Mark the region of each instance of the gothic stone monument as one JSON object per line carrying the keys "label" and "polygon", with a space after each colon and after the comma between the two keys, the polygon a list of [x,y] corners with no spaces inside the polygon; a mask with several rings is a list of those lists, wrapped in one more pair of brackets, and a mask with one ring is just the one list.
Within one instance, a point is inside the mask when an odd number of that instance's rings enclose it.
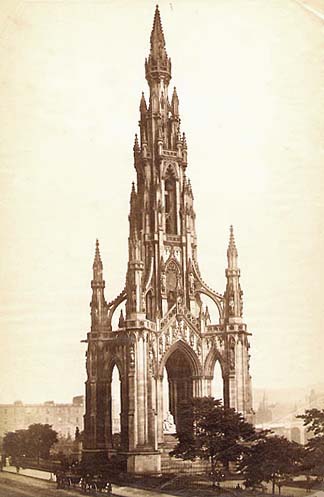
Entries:
{"label": "gothic stone monument", "polygon": [[[134,159],[137,181],[133,183],[130,198],[129,231],[129,257],[125,287],[115,299],[107,304],[104,294],[103,268],[97,241],[93,269],[91,312],[91,330],[88,334],[84,457],[98,456],[109,457],[114,453],[112,434],[112,369],[118,367],[121,385],[121,451],[127,461],[127,471],[133,473],[156,473],[161,471],[161,457],[159,447],[163,446],[163,411],[163,374],[167,374],[169,387],[169,410],[177,427],[181,421],[178,414],[179,401],[193,397],[210,395],[215,363],[219,361],[222,370],[224,404],[242,412],[249,421],[252,413],[251,380],[249,369],[249,334],[242,318],[242,292],[239,281],[240,273],[237,263],[237,253],[232,226],[227,253],[226,289],[223,295],[214,291],[203,281],[197,261],[197,243],[192,188],[187,175],[187,147],[185,135],[180,133],[179,101],[175,87],[170,101],[168,91],[171,74],[171,62],[167,55],[159,11],[157,6],[150,41],[150,54],[145,63],[145,73],[149,88],[148,103],[143,94],[140,103],[140,139],[135,136]],[[206,296],[217,306],[219,318],[217,323],[211,323],[209,313],[202,303],[202,295]],[[121,303],[126,303],[126,315],[120,314],[118,329],[112,328],[112,317]]]}

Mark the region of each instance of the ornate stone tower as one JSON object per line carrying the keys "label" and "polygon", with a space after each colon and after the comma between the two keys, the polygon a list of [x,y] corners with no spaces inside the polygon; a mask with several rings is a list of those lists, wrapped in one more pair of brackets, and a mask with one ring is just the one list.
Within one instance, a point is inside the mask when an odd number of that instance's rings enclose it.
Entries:
{"label": "ornate stone tower", "polygon": [[[140,139],[135,135],[134,162],[137,178],[131,189],[129,223],[129,257],[125,289],[113,301],[107,303],[104,296],[103,270],[97,241],[93,270],[91,312],[91,330],[88,334],[85,430],[84,455],[99,454],[109,457],[114,452],[112,432],[112,371],[115,365],[119,371],[121,387],[121,446],[118,450],[126,456],[128,472],[139,473],[159,472],[161,468],[159,447],[163,445],[164,396],[163,377],[167,375],[169,392],[168,407],[175,424],[179,426],[178,406],[180,401],[195,396],[210,395],[216,360],[220,363],[223,381],[223,398],[225,405],[233,407],[250,419],[252,414],[251,379],[249,372],[249,334],[242,318],[242,293],[239,282],[240,274],[237,264],[237,253],[232,226],[227,254],[226,289],[224,294],[214,292],[202,279],[197,262],[197,243],[192,189],[187,174],[187,147],[185,135],[180,133],[179,101],[175,87],[170,101],[168,92],[171,75],[171,62],[167,55],[159,11],[157,6],[150,41],[150,54],[145,63],[145,73],[149,88],[148,103],[143,93],[140,102]],[[202,303],[207,297],[217,308],[219,317],[216,323],[211,323],[209,311]],[[121,311],[117,330],[112,325],[113,315],[125,301],[126,315]]]}

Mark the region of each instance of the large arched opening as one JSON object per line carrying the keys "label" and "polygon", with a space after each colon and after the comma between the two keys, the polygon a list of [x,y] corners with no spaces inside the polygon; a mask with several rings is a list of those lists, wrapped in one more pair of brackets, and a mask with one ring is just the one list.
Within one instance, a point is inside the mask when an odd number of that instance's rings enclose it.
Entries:
{"label": "large arched opening", "polygon": [[120,369],[116,363],[114,363],[111,370],[110,383],[110,396],[109,415],[110,421],[109,432],[110,446],[115,449],[119,449],[122,444],[123,423],[122,416],[123,409],[122,390],[122,379]]}
{"label": "large arched opening", "polygon": [[215,365],[213,371],[213,377],[211,383],[211,396],[219,400],[224,404],[224,384],[221,366],[218,360],[216,360]]}
{"label": "large arched opening", "polygon": [[193,377],[194,375],[193,366],[188,356],[181,347],[177,347],[167,358],[163,372],[163,394],[164,398],[163,417],[163,429],[164,433],[173,433],[181,428],[181,422],[180,409],[181,403],[190,400],[193,396]]}
{"label": "large arched opening", "polygon": [[216,399],[221,400],[225,407],[228,403],[228,384],[226,381],[226,373],[224,370],[224,357],[218,351],[214,345],[209,352],[206,359],[204,367],[204,371],[206,376],[209,380],[208,385],[208,394]]}
{"label": "large arched opening", "polygon": [[119,371],[117,366],[115,365],[112,372],[111,390],[112,394],[112,434],[120,433],[121,429],[121,422],[120,418],[121,408],[121,393],[120,376]]}

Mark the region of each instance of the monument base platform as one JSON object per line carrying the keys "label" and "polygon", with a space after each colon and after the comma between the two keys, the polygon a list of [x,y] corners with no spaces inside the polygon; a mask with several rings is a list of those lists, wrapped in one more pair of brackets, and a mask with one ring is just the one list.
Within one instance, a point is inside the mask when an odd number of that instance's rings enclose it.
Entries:
{"label": "monument base platform", "polygon": [[152,451],[142,451],[144,452],[127,453],[127,472],[131,474],[161,474],[161,456],[160,452]]}

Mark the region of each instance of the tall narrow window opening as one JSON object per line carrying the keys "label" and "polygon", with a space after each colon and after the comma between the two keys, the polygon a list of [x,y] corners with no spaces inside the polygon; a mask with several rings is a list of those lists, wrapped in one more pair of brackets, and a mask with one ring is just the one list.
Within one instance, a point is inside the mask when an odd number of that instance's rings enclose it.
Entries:
{"label": "tall narrow window opening", "polygon": [[166,234],[177,234],[177,224],[176,193],[176,181],[173,175],[169,173],[165,181],[165,205],[166,227]]}

